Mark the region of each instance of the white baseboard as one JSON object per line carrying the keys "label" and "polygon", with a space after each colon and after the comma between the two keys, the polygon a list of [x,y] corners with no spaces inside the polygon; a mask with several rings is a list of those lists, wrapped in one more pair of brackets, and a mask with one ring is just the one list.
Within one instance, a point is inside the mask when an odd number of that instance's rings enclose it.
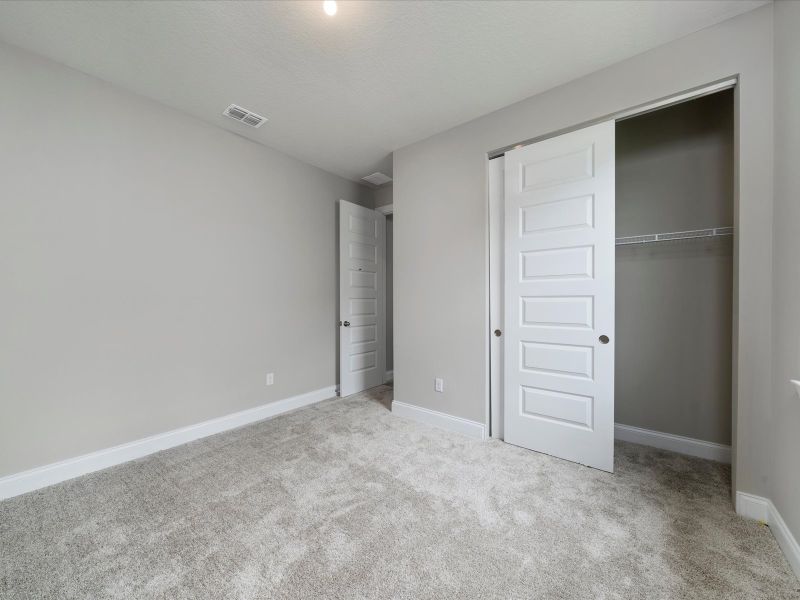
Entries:
{"label": "white baseboard", "polygon": [[800,545],[784,521],[777,509],[770,500],[769,502],[769,517],[767,522],[771,530],[796,576],[800,579]]}
{"label": "white baseboard", "polygon": [[385,382],[387,382],[393,380],[393,370],[388,370],[385,372],[384,381]]}
{"label": "white baseboard", "polygon": [[771,500],[743,492],[736,492],[736,512],[744,517],[761,521],[768,525],[792,569],[800,580],[800,546]]}
{"label": "white baseboard", "polygon": [[402,417],[406,418],[478,439],[485,440],[485,428],[484,424],[472,421],[444,413],[431,410],[397,401],[392,401],[392,413]]}
{"label": "white baseboard", "polygon": [[749,519],[768,523],[769,519],[769,501],[765,498],[747,493],[743,492],[736,492],[736,510],[737,514]]}
{"label": "white baseboard", "polygon": [[236,428],[306,406],[335,396],[335,386],[329,386],[324,388],[260,406],[116,446],[0,478],[0,500],[15,496],[145,456],[195,440]]}
{"label": "white baseboard", "polygon": [[623,441],[645,445],[684,454],[731,464],[731,447],[726,445],[636,427],[617,423],[615,427],[615,438]]}

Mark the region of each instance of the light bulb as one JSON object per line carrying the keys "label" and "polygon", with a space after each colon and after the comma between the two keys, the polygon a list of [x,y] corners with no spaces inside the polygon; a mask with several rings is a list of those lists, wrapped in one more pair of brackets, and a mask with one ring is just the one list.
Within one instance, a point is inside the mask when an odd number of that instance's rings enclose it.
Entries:
{"label": "light bulb", "polygon": [[325,13],[330,16],[334,16],[337,11],[337,4],[335,0],[325,0],[323,3],[323,8]]}

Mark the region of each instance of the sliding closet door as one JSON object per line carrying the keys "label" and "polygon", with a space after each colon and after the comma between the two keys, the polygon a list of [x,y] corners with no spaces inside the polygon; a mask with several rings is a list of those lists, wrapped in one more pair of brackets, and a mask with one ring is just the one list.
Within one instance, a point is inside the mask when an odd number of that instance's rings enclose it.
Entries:
{"label": "sliding closet door", "polygon": [[610,121],[514,150],[505,154],[505,314],[504,441],[600,469],[613,472],[614,408],[614,378],[615,166],[614,161],[615,123]]}

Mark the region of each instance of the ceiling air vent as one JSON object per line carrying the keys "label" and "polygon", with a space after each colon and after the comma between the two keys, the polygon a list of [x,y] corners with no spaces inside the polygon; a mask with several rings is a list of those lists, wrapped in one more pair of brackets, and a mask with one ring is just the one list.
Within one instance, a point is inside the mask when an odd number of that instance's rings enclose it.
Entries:
{"label": "ceiling air vent", "polygon": [[223,113],[224,115],[255,128],[259,128],[267,119],[264,117],[243,108],[232,103]]}
{"label": "ceiling air vent", "polygon": [[376,172],[372,174],[364,177],[361,179],[373,185],[379,186],[392,181],[392,178],[380,172]]}

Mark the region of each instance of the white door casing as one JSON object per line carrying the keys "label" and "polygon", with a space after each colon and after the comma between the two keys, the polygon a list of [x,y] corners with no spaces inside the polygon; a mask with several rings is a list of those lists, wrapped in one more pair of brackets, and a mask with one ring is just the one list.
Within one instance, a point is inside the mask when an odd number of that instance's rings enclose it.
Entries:
{"label": "white door casing", "polygon": [[340,199],[339,204],[339,296],[340,318],[339,333],[340,355],[340,396],[347,396],[384,383],[385,369],[385,216],[375,211]]}
{"label": "white door casing", "polygon": [[507,152],[505,156],[505,179],[504,400],[504,441],[613,473],[614,402],[615,185],[615,125],[612,120]]}

